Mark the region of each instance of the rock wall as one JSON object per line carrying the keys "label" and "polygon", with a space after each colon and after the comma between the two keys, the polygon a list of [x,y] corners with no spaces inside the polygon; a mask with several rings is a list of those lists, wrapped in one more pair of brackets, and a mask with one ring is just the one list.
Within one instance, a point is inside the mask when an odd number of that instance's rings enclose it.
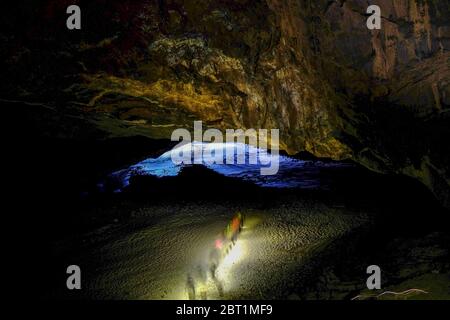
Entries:
{"label": "rock wall", "polygon": [[[2,56],[7,63],[4,69],[9,81],[1,93],[5,101],[24,101],[43,106],[50,115],[44,120],[56,122],[58,136],[75,137],[86,134],[85,125],[60,125],[73,117],[88,124],[100,137],[144,135],[154,138],[167,138],[175,127],[191,127],[194,119],[202,119],[208,126],[220,128],[279,128],[283,148],[291,153],[306,150],[318,156],[339,159],[350,157],[374,170],[406,174],[422,181],[448,206],[450,202],[449,152],[444,139],[449,136],[448,112],[450,105],[450,2],[434,0],[390,0],[368,1],[382,9],[382,29],[370,31],[366,27],[367,1],[357,0],[242,0],[76,1],[83,9],[82,31],[66,31],[65,26],[65,9],[72,1],[48,1],[41,4],[22,6],[6,20],[2,35],[5,51]],[[17,17],[23,19],[21,30],[17,30]]]}

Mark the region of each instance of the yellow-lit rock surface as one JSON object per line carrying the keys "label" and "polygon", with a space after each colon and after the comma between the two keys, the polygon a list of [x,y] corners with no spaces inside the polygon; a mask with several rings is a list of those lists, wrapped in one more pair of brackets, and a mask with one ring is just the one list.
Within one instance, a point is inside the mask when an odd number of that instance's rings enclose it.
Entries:
{"label": "yellow-lit rock surface", "polygon": [[449,205],[449,153],[443,137],[449,133],[448,111],[450,104],[450,4],[446,1],[424,0],[375,0],[382,10],[382,29],[370,31],[366,26],[367,1],[357,0],[344,1],[248,0],[215,1],[211,0],[113,1],[106,7],[99,1],[83,4],[83,30],[69,35],[65,27],[65,5],[61,2],[49,0],[26,8],[34,19],[28,19],[21,36],[11,36],[6,29],[2,31],[2,39],[6,40],[4,57],[9,64],[4,73],[12,81],[2,89],[5,100],[36,102],[57,110],[56,121],[61,128],[61,136],[73,137],[77,131],[62,124],[68,115],[86,122],[108,136],[144,135],[153,138],[169,138],[172,130],[178,127],[191,127],[194,120],[203,120],[206,126],[218,128],[279,128],[282,145],[290,154],[306,150],[318,156],[337,159],[352,158],[374,170],[406,174],[423,181],[445,204]]}

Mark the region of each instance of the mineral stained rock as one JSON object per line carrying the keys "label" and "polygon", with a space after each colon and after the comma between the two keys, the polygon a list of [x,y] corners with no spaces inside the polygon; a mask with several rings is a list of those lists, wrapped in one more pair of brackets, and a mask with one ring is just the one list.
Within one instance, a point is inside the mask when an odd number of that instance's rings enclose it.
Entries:
{"label": "mineral stained rock", "polygon": [[[0,32],[3,50],[4,74],[9,80],[1,89],[2,101],[32,113],[41,106],[39,121],[54,123],[39,134],[72,138],[84,135],[86,125],[99,137],[143,135],[153,138],[169,138],[173,128],[192,126],[193,120],[203,120],[206,125],[217,128],[280,128],[282,148],[291,153],[307,151],[319,156],[337,159],[352,158],[375,171],[405,174],[418,179],[428,186],[446,206],[450,206],[449,152],[448,148],[450,93],[450,2],[434,0],[370,0],[382,8],[382,30],[367,30],[367,1],[357,0],[158,0],[76,1],[82,10],[82,30],[70,31],[65,28],[66,7],[74,1],[47,0],[37,4],[17,5],[6,19]],[[33,131],[43,127],[33,124]]]}

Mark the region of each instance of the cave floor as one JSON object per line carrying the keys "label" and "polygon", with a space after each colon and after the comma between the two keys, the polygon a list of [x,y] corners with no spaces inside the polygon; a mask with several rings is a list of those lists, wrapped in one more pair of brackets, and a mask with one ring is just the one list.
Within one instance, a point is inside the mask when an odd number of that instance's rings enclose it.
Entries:
{"label": "cave floor", "polygon": [[[376,209],[349,205],[334,201],[288,195],[273,202],[261,204],[238,201],[191,201],[121,204],[119,209],[111,203],[94,210],[109,212],[116,210],[127,213],[128,219],[115,218],[105,225],[80,235],[67,237],[53,244],[53,257],[62,264],[75,262],[82,268],[84,289],[76,298],[103,299],[188,299],[187,277],[194,278],[197,299],[367,299],[387,291],[401,292],[412,289],[404,294],[383,294],[378,299],[450,299],[448,249],[449,233],[434,226],[420,227],[417,221],[393,219]],[[218,268],[216,281],[204,276],[208,250],[231,217],[237,211],[246,214],[246,222],[236,244]],[[366,289],[366,267],[372,264],[380,265],[382,272],[382,289],[374,292]],[[56,289],[48,294],[70,299],[75,296]]]}

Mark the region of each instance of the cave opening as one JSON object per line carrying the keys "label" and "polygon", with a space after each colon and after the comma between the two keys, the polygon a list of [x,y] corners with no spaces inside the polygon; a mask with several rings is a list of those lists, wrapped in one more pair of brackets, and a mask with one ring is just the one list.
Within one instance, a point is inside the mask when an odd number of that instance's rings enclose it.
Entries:
{"label": "cave opening", "polygon": [[[25,237],[30,260],[39,261],[42,295],[47,298],[118,299],[181,299],[193,297],[205,299],[450,299],[449,147],[449,116],[450,3],[435,0],[381,1],[378,7],[384,20],[375,30],[367,25],[367,4],[363,1],[285,1],[142,0],[76,1],[81,11],[81,29],[67,28],[67,1],[46,0],[29,6],[13,3],[0,34],[3,78],[0,99],[5,121],[13,125],[8,136],[19,159],[17,169],[8,167],[18,191],[17,209],[10,210],[18,220],[15,238]],[[221,163],[230,149],[237,159],[236,146],[215,139],[229,128],[239,131],[276,130],[281,151],[275,161],[273,153],[243,144],[243,163]],[[194,139],[186,147],[196,150],[179,163],[173,161],[171,151],[176,145],[169,139],[178,129],[190,134],[194,128]],[[82,267],[82,290],[67,291],[64,273],[70,264]],[[382,292],[371,292],[366,282],[368,266],[380,267]],[[195,129],[197,122],[203,122],[205,130],[197,139]],[[267,153],[266,161],[252,162],[252,156]],[[275,174],[260,174],[269,166]]]}
{"label": "cave opening", "polygon": [[[104,265],[93,256],[95,250],[102,250],[111,259],[145,252],[144,248],[153,242],[152,249],[141,258],[152,266],[146,274],[135,273],[136,277],[153,277],[152,272],[167,274],[164,298],[180,298],[180,284],[185,283],[185,274],[179,278],[176,270],[185,268],[176,264],[173,270],[162,271],[160,265],[149,262],[156,256],[160,262],[176,256],[175,261],[186,261],[190,269],[206,259],[202,254],[232,214],[237,211],[246,213],[247,226],[240,237],[237,248],[246,247],[247,254],[241,257],[236,249],[226,261],[234,261],[233,267],[220,267],[222,295],[217,296],[217,282],[202,285],[210,298],[255,298],[254,293],[239,289],[248,281],[255,281],[259,287],[258,297],[275,296],[280,297],[295,296],[308,298],[313,293],[325,296],[331,290],[334,298],[343,297],[352,298],[355,292],[323,279],[331,273],[344,282],[357,276],[362,266],[376,259],[391,275],[385,280],[392,288],[403,283],[404,263],[421,263],[426,272],[406,276],[421,284],[427,272],[432,272],[425,281],[439,281],[445,274],[444,252],[448,246],[448,212],[442,208],[426,187],[409,178],[375,173],[349,161],[337,161],[301,156],[282,155],[280,159],[280,175],[268,179],[259,175],[257,168],[241,165],[224,169],[206,165],[174,166],[167,153],[171,144],[159,143],[158,150],[148,159],[144,150],[136,160],[121,161],[120,171],[116,163],[103,177],[101,191],[96,182],[90,192],[67,207],[67,198],[58,205],[56,212],[65,231],[56,238],[74,241],[70,250],[61,252],[58,257],[66,261],[75,256],[92,269],[92,281],[102,276]],[[286,274],[277,273],[269,288],[259,279],[243,270],[250,268],[257,275],[259,268],[278,270],[281,266],[278,261],[287,261],[304,250],[310,251],[319,242],[327,248],[314,255],[313,264],[299,265],[293,261],[285,265],[290,271]],[[100,294],[107,297],[118,297],[138,280],[132,276],[130,282],[119,288],[106,286]],[[148,288],[148,298],[160,297],[161,290]],[[93,230],[103,230],[101,238],[109,238],[108,243],[101,242],[99,236],[91,237]],[[424,263],[421,250],[431,250],[431,255]],[[131,268],[136,261],[132,258],[125,264]],[[123,277],[121,269],[116,269],[115,277]],[[87,241],[92,244],[92,251],[83,245]],[[123,243],[131,240],[135,249]],[[256,262],[262,256],[265,262],[260,265]],[[62,209],[71,214],[61,217]],[[71,166],[66,161],[62,167],[66,169]],[[287,251],[275,249],[279,246],[286,247]],[[131,296],[137,295],[139,291],[132,291]],[[90,292],[86,297],[97,297]],[[117,146],[112,144],[109,149],[114,150]],[[328,239],[335,239],[326,246]],[[158,230],[166,230],[163,236]]]}

